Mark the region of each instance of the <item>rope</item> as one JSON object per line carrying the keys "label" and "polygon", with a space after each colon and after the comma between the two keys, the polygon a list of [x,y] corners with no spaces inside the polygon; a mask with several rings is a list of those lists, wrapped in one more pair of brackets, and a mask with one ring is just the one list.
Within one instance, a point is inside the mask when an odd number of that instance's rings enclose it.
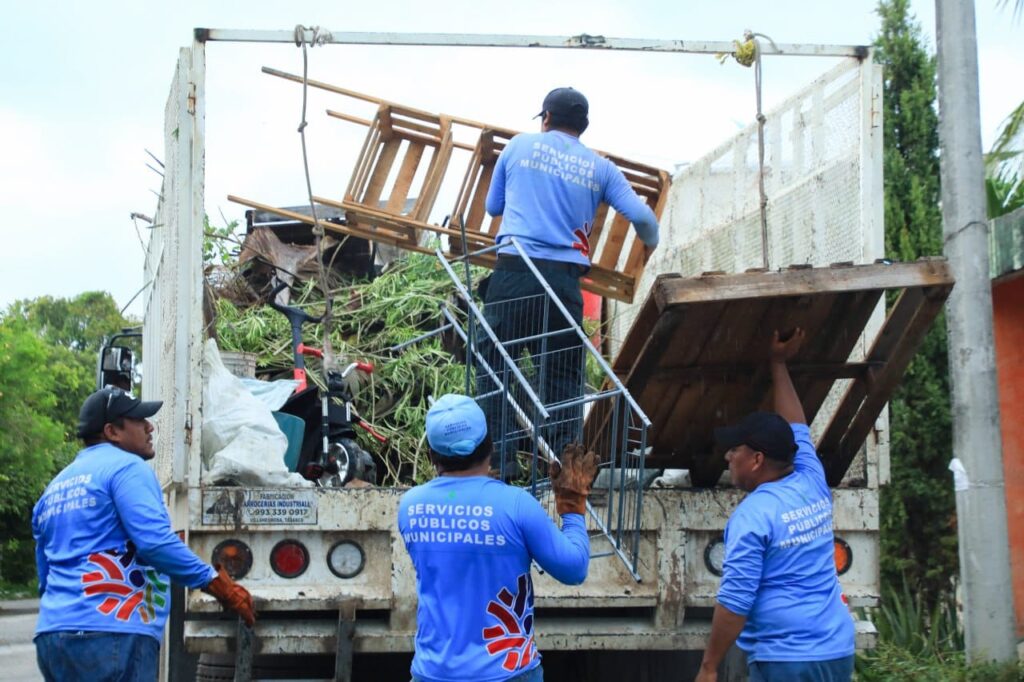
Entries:
{"label": "rope", "polygon": [[302,105],[301,120],[297,130],[301,139],[302,157],[308,200],[313,221],[313,231],[317,255],[318,281],[325,300],[325,308],[322,320],[322,347],[324,355],[323,365],[324,381],[327,382],[327,369],[333,356],[330,340],[330,333],[332,318],[332,303],[327,278],[327,274],[323,262],[323,241],[324,231],[318,217],[312,191],[305,131],[308,124],[306,119],[308,87],[308,58],[306,34],[311,31],[312,36],[308,43],[310,47],[322,45],[331,40],[330,32],[321,30],[319,26],[308,28],[297,24],[294,33],[296,46],[302,48],[303,62],[302,89]]}
{"label": "rope", "polygon": [[764,158],[765,154],[764,129],[766,119],[762,110],[762,76],[763,78],[760,43],[755,36],[759,35],[747,30],[744,36],[746,40],[754,44],[754,67],[756,102],[756,118],[758,125],[758,156],[759,170],[758,175],[759,197],[759,207],[761,227],[762,257],[764,269],[770,268],[768,252],[767,206],[768,202],[765,186]]}
{"label": "rope", "polygon": [[754,66],[756,102],[756,119],[758,124],[759,208],[761,228],[762,260],[764,269],[769,269],[768,244],[767,209],[768,202],[765,185],[764,153],[765,155],[764,128],[766,120],[762,110],[762,66],[761,59],[762,53],[759,38],[767,40],[776,52],[780,52],[777,44],[769,36],[747,29],[744,33],[744,43],[734,40],[735,50],[729,54],[717,54],[717,59],[722,63],[731,56],[738,63],[746,67]]}
{"label": "rope", "polygon": [[761,230],[761,257],[762,265],[765,269],[769,269],[768,254],[768,195],[765,190],[765,116],[761,108],[761,85],[763,74],[761,63],[761,44],[758,38],[763,38],[768,41],[777,53],[778,47],[772,39],[762,33],[757,33],[749,29],[743,32],[743,40],[745,45],[754,45],[754,88],[757,100],[758,142],[758,192],[760,196]]}

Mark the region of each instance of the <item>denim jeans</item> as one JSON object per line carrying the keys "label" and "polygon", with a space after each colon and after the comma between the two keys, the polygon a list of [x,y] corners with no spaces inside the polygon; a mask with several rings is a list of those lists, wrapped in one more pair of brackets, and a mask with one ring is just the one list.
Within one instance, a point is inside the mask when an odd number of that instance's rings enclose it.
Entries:
{"label": "denim jeans", "polygon": [[[509,679],[505,682],[543,682],[544,678],[542,665],[538,665],[538,666],[518,676]],[[412,675],[412,682],[423,682],[423,678]]]}
{"label": "denim jeans", "polygon": [[[546,407],[581,397],[584,389],[583,348],[579,336],[569,330],[569,324],[521,259],[502,257],[488,282],[484,302],[484,317],[505,349],[527,377],[531,387]],[[480,400],[495,447],[492,467],[508,466],[520,440],[530,435],[524,432],[501,395]],[[583,302],[579,279],[584,268],[567,263],[534,260],[535,265],[576,324],[582,324]],[[582,438],[582,407],[577,406],[570,408],[554,408],[541,435],[558,455],[565,445]],[[528,415],[534,419],[528,398],[523,394],[492,341],[482,332],[476,335],[479,353]],[[494,391],[497,385],[477,362],[477,396]],[[532,361],[524,365],[522,356],[527,353]]]}
{"label": "denim jeans", "polygon": [[847,682],[851,680],[854,667],[854,655],[846,657],[822,661],[790,662],[752,662],[748,664],[749,682]]}
{"label": "denim jeans", "polygon": [[159,641],[149,635],[87,631],[46,632],[36,636],[37,664],[47,682],[153,682],[157,679],[159,664]]}

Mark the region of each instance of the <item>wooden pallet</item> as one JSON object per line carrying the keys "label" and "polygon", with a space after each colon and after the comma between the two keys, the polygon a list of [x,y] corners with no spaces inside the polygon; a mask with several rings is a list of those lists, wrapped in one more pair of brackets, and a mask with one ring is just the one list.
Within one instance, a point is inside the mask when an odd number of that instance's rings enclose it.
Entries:
{"label": "wooden pallet", "polygon": [[[464,225],[472,243],[491,245],[500,225],[500,217],[492,218],[486,215],[485,202],[495,163],[506,143],[519,132],[460,117],[433,114],[331,84],[264,67],[263,71],[269,75],[378,105],[378,112],[372,121],[331,109],[326,112],[332,117],[368,126],[367,136],[343,200],[315,200],[346,210],[346,225],[327,228],[371,239],[378,233],[384,242],[417,252],[423,230],[445,233],[426,224],[448,167],[453,147],[473,151],[450,221],[457,235]],[[582,283],[583,289],[614,299],[631,302],[644,269],[643,246],[630,228],[629,221],[603,203],[594,216],[591,238],[592,270]],[[660,220],[667,201],[671,177],[666,171],[598,151],[617,165],[638,194],[647,202]],[[473,145],[453,140],[453,124],[478,136]],[[433,150],[421,183],[414,185],[423,156]],[[452,239],[450,247],[452,254],[461,254],[461,239]],[[473,261],[492,266],[495,259],[490,255]],[[405,210],[406,204],[412,200],[412,209]],[[251,207],[255,202],[241,200]]]}
{"label": "wooden pallet", "polygon": [[[805,328],[807,340],[788,366],[808,420],[813,420],[837,380],[851,380],[817,445],[830,485],[838,485],[865,440],[953,286],[953,278],[944,259],[925,259],[911,263],[833,266],[826,268],[795,267],[781,272],[757,271],[739,274],[707,273],[699,277],[659,276],[611,366],[652,422],[648,440],[652,449],[647,466],[689,469],[695,485],[713,486],[727,466],[713,443],[713,428],[732,423],[755,409],[771,409],[771,387],[767,364],[771,331]],[[850,354],[886,291],[900,292],[864,361],[850,361]],[[596,409],[588,417],[585,431],[593,437],[608,426],[608,415]]]}
{"label": "wooden pallet", "polygon": [[[436,115],[391,103],[382,103],[370,125],[342,202],[337,203],[346,211],[346,223],[352,227],[375,228],[383,225],[398,238],[398,246],[418,244],[418,226],[426,222],[433,207],[451,156],[453,143],[450,118]],[[413,186],[426,156],[421,183]],[[415,197],[410,203],[410,193]]]}

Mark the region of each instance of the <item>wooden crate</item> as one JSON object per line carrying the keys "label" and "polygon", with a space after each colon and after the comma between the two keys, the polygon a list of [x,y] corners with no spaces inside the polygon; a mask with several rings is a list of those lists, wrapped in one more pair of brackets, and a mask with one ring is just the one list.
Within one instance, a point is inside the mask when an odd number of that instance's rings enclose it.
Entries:
{"label": "wooden crate", "polygon": [[[751,411],[771,408],[771,386],[767,363],[771,331],[803,327],[808,337],[789,367],[808,420],[814,419],[836,381],[851,379],[817,445],[830,485],[838,485],[865,440],[954,284],[945,260],[929,259],[910,263],[835,266],[827,268],[796,267],[781,272],[709,273],[699,277],[659,276],[611,366],[652,422],[648,466],[689,469],[695,485],[713,486],[727,466],[713,443],[713,428],[735,422]],[[886,291],[900,292],[863,361],[850,361],[851,352]],[[593,435],[608,427],[609,416],[593,409],[586,422],[586,433]]]}
{"label": "wooden crate", "polygon": [[[362,150],[356,164],[342,202],[333,202],[345,209],[347,224],[370,231],[384,231],[400,242],[418,243],[417,223],[425,223],[428,219],[447,169],[453,146],[451,122],[447,116],[431,114],[391,103],[382,103],[369,127]],[[420,169],[426,156],[430,156],[422,173]],[[414,186],[417,177],[422,179]]]}
{"label": "wooden crate", "polygon": [[[629,220],[604,203],[600,203],[593,220],[594,228],[590,236],[592,269],[582,284],[583,289],[614,299],[630,302],[634,299],[636,286],[644,271],[643,244],[632,232]],[[493,239],[497,234],[502,219],[488,216],[485,209],[485,201],[498,157],[508,142],[518,132],[506,129],[484,128],[481,133],[468,167],[452,216],[452,225],[458,229],[464,220],[467,232],[485,235]],[[670,177],[666,171],[602,152],[596,152],[612,161],[623,173],[633,188],[648,204],[660,220],[668,195]],[[451,246],[452,253],[461,253],[460,243],[456,239]]]}

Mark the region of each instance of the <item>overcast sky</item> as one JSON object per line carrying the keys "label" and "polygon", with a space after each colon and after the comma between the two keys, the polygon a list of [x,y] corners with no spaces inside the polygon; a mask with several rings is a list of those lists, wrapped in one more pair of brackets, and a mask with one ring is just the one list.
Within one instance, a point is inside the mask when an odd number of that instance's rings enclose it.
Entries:
{"label": "overcast sky", "polygon": [[[4,75],[0,98],[0,204],[4,241],[0,259],[0,309],[17,299],[43,295],[72,296],[87,290],[107,290],[123,307],[143,284],[143,250],[129,213],[153,214],[161,178],[146,167],[148,150],[163,158],[163,113],[179,49],[191,43],[193,26],[290,30],[298,23],[342,31],[502,33],[732,41],[749,28],[786,43],[869,44],[879,31],[874,2],[863,0],[692,1],[688,0],[578,0],[329,2],[115,2],[111,1],[30,3],[5,1],[0,29],[0,62]],[[431,111],[459,115],[510,128],[532,130],[543,95],[554,86],[574,85],[591,99],[591,126],[583,139],[587,144],[669,169],[700,157],[754,118],[753,73],[732,63],[720,65],[711,56],[492,49],[327,46],[310,50],[310,76]],[[279,205],[305,203],[298,126],[301,108],[301,87],[260,73],[261,65],[301,73],[301,52],[293,45],[264,46],[215,43],[207,46],[207,211],[214,223],[241,217],[244,209],[226,201],[228,192]],[[990,145],[1003,119],[1024,96],[1024,25],[996,0],[976,1],[983,143]],[[307,128],[314,193],[340,198],[366,129],[324,116],[327,106],[369,118],[373,107],[319,92],[311,94]],[[821,58],[772,58],[765,61],[764,95],[767,108],[836,62]],[[934,9],[931,0],[912,0],[930,46],[934,46]],[[141,315],[141,296],[128,310]],[[444,192],[437,205],[448,208]]]}

